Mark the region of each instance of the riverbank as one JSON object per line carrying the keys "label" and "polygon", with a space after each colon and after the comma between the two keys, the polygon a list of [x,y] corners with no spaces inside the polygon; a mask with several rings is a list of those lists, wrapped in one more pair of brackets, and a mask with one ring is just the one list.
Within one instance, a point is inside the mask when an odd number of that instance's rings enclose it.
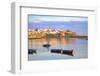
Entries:
{"label": "riverbank", "polygon": [[51,36],[47,37],[33,37],[29,38],[31,37],[27,38],[30,40],[33,39],[37,39],[50,38],[59,38],[59,39],[63,37],[68,38],[75,38],[84,39],[88,40],[88,36],[66,36],[68,37],[64,36],[59,37],[55,36]]}
{"label": "riverbank", "polygon": [[71,38],[75,38],[84,39],[88,40],[88,36],[70,36]]}

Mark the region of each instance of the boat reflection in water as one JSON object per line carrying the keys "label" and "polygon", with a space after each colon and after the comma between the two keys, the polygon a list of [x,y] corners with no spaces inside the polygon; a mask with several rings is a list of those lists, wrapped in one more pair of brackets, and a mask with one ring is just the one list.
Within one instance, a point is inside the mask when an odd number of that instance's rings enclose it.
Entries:
{"label": "boat reflection in water", "polygon": [[[87,50],[88,46],[87,48],[88,41],[86,39],[70,38],[63,37],[61,38],[49,38],[49,42],[48,43],[47,38],[35,39],[29,39],[28,42],[28,53],[29,52],[30,49],[34,49],[33,50],[32,54],[30,53],[27,54],[30,56],[28,56],[28,60],[47,60],[62,59],[68,59],[83,58],[87,58],[88,56],[88,50],[87,52],[88,48]],[[35,51],[37,52],[34,52]]]}

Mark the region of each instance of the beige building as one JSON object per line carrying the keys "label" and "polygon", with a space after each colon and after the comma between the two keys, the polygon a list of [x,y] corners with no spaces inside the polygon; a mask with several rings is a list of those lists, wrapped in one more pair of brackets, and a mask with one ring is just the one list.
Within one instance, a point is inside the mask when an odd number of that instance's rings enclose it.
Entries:
{"label": "beige building", "polygon": [[49,29],[37,30],[29,29],[28,32],[28,38],[42,38],[46,36],[46,34],[53,34],[53,35],[58,33],[62,36],[64,37],[65,36],[76,36],[77,34],[76,33],[71,31],[67,31],[61,30],[62,31],[58,30]]}

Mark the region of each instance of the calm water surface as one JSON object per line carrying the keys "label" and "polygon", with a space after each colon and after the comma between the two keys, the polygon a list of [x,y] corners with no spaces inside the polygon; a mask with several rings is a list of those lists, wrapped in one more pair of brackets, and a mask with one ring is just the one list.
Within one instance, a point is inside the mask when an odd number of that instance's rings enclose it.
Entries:
{"label": "calm water surface", "polygon": [[[75,38],[67,38],[63,37],[61,38],[54,38],[44,39],[46,38],[40,39],[34,39],[28,40],[28,48],[31,49],[37,49],[37,54],[29,55],[28,56],[28,60],[48,60],[63,59],[72,59],[83,58],[87,58],[88,56],[88,40]],[[74,56],[65,55],[61,54],[58,54],[50,53],[50,49],[58,49],[69,50],[73,49],[74,53],[73,51]],[[48,42],[51,46],[50,45],[49,49],[45,47],[42,46],[45,44],[47,44]]]}

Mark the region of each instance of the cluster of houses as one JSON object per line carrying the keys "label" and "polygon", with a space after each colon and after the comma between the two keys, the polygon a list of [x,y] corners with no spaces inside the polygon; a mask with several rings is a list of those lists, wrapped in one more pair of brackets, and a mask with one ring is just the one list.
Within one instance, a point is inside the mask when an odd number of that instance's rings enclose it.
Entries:
{"label": "cluster of houses", "polygon": [[35,39],[39,38],[43,38],[47,36],[47,35],[56,36],[54,37],[58,36],[62,37],[63,35],[63,37],[68,36],[76,36],[76,32],[73,32],[69,30],[57,29],[28,29],[28,38],[30,39],[34,38],[32,39],[37,38]]}

